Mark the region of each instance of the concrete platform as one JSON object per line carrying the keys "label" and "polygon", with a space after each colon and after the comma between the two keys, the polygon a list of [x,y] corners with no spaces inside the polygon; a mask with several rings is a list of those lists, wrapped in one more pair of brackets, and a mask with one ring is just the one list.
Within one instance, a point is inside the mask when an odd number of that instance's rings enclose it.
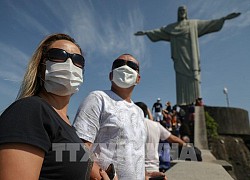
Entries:
{"label": "concrete platform", "polygon": [[212,154],[209,150],[201,150],[202,154],[202,156],[203,162],[191,161],[175,160],[171,161],[171,167],[166,173],[167,176],[169,180],[184,180],[182,179],[189,180],[225,180],[233,180],[232,176],[227,172],[232,170],[233,169],[231,163],[230,165],[227,161],[221,160],[217,160]]}
{"label": "concrete platform", "polygon": [[168,180],[184,180],[182,179],[189,180],[233,180],[233,179],[225,169],[220,165],[215,163],[207,162],[206,162],[184,161],[186,162],[179,162],[166,172],[166,174],[168,178]]}
{"label": "concrete platform", "polygon": [[221,165],[226,171],[231,171],[233,170],[233,166],[231,164],[224,160],[217,160],[209,150],[201,150],[203,162],[209,162]]}

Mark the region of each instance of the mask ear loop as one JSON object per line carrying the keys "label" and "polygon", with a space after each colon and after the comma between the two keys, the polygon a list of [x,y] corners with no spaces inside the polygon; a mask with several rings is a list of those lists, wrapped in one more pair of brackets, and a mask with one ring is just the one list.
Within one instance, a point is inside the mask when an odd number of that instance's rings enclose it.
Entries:
{"label": "mask ear loop", "polygon": [[43,80],[40,74],[38,77],[39,79],[39,83],[40,87],[44,87],[43,86],[45,82],[44,78]]}
{"label": "mask ear loop", "polygon": [[[42,88],[45,82],[46,81],[42,78],[41,71],[41,69],[43,68],[39,67],[39,73],[37,77],[38,77],[38,81],[39,81],[40,88]],[[42,63],[41,61],[40,66],[45,66],[46,68],[46,65],[43,61]]]}

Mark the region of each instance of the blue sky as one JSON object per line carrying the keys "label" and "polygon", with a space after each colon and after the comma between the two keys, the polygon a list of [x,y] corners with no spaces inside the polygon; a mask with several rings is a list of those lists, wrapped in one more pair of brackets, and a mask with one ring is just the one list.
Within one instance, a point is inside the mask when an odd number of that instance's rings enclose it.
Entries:
{"label": "blue sky", "polygon": [[156,43],[151,42],[146,36],[134,36],[133,34],[139,30],[148,30],[157,28],[177,21],[177,8],[181,5],[187,5],[189,19],[213,19],[222,17],[232,12],[242,12],[241,16],[225,22],[224,26],[221,31],[203,36],[199,39],[200,45],[201,60],[202,96],[205,104],[211,106],[226,106],[226,98],[222,88],[227,87],[228,91],[230,106],[250,111],[250,49],[249,45],[250,39],[250,2],[245,0],[194,0],[190,1],[184,0],[87,0],[0,0],[0,20],[1,24],[0,35],[0,113],[15,100],[29,59],[39,43],[46,35],[59,32],[66,33],[74,37],[83,49],[86,61],[85,80],[78,93],[73,96],[70,103],[68,114],[72,120],[81,101],[93,90],[111,89],[108,77],[113,60],[121,54],[126,53],[131,53],[139,60],[141,68],[141,82],[135,89],[133,95],[133,101],[144,101],[150,108],[159,96],[163,104],[169,101],[176,104],[175,85],[175,74],[170,56],[170,43],[161,41]]}

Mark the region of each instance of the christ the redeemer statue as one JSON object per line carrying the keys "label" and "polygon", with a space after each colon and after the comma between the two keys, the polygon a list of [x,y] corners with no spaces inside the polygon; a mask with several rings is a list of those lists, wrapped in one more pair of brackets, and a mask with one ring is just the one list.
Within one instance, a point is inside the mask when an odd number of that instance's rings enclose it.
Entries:
{"label": "christ the redeemer statue", "polygon": [[165,41],[169,41],[171,45],[171,56],[174,63],[174,67],[176,75],[176,87],[177,105],[187,105],[192,103],[201,96],[200,89],[200,84],[201,80],[200,75],[200,58],[198,38],[206,34],[216,32],[221,30],[225,21],[239,16],[242,13],[232,13],[226,16],[219,19],[209,20],[191,20],[187,19],[187,8],[184,6],[180,6],[178,9],[178,22],[167,25],[157,29],[146,31],[139,31],[134,34],[137,35],[146,35],[150,40],[154,42],[162,40]]}

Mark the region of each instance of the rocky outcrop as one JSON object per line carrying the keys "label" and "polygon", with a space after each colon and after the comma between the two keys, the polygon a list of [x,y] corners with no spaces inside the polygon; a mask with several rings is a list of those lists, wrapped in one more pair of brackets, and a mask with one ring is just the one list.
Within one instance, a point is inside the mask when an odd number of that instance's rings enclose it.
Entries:
{"label": "rocky outcrop", "polygon": [[241,180],[250,180],[250,154],[249,147],[250,137],[249,116],[247,111],[243,109],[238,108],[226,107],[219,107],[205,106],[205,111],[207,111],[212,118],[218,123],[218,131],[219,137],[214,139],[209,139],[208,144],[209,142],[209,148],[212,153],[216,159],[220,160],[224,160],[230,163],[233,167],[233,171],[229,172],[234,179]]}
{"label": "rocky outcrop", "polygon": [[242,138],[239,136],[220,135],[217,139],[210,140],[209,143],[209,148],[214,156],[219,160],[224,160],[230,163],[233,167],[233,172],[229,172],[235,179],[240,180],[249,180],[250,178],[250,152],[248,148]]}

